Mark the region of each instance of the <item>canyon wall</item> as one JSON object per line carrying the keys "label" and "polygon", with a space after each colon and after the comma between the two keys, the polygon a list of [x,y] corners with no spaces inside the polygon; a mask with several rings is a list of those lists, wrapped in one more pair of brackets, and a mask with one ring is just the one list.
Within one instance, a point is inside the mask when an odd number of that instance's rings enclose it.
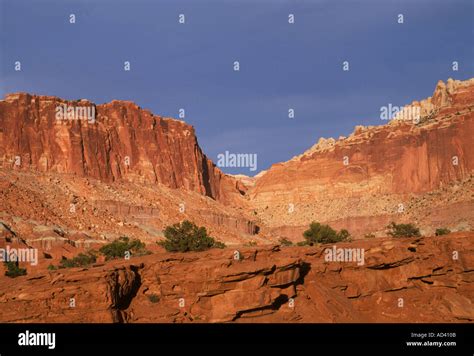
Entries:
{"label": "canyon wall", "polygon": [[[20,93],[7,95],[0,103],[0,166],[15,169],[31,169],[43,172],[72,173],[78,176],[96,178],[106,182],[110,182],[122,179],[141,183],[160,183],[171,188],[181,188],[199,193],[221,201],[231,200],[233,195],[238,193],[233,179],[223,174],[203,153],[198,144],[193,127],[181,121],[157,116],[131,102],[125,101],[114,101],[99,106],[86,100],[68,101],[53,96],[40,96]],[[69,107],[94,108],[95,120],[88,120],[83,115],[82,119],[56,120],[57,108],[65,105]]]}
{"label": "canyon wall", "polygon": [[[204,154],[198,144],[193,127],[181,121],[157,116],[131,102],[117,100],[99,106],[86,100],[68,101],[55,97],[24,94],[9,94],[0,103],[0,193],[5,202],[2,213],[6,222],[22,234],[18,218],[32,219],[44,225],[52,223],[76,230],[88,229],[95,239],[119,234],[119,230],[140,238],[159,238],[163,227],[186,218],[206,226],[226,240],[245,243],[250,236],[263,243],[288,237],[296,242],[311,221],[326,222],[339,229],[346,228],[357,238],[368,234],[385,235],[385,227],[391,221],[417,223],[422,229],[422,233],[432,234],[437,227],[448,227],[454,230],[470,230],[474,225],[474,202],[473,198],[474,148],[471,143],[474,130],[474,78],[466,81],[439,81],[432,97],[406,105],[405,110],[419,109],[420,116],[416,122],[400,115],[384,125],[367,127],[357,126],[350,136],[336,140],[322,138],[306,152],[286,162],[276,164],[254,177],[224,175]],[[63,106],[95,109],[95,123],[85,119],[57,120],[57,108]],[[70,204],[80,204],[82,217],[67,214]],[[128,229],[126,224],[142,226],[143,233]],[[33,195],[41,202],[32,202]]]}
{"label": "canyon wall", "polygon": [[[464,82],[448,80],[447,84],[439,82],[432,97],[422,101],[410,104],[407,108],[420,107],[420,119],[415,122],[396,118],[385,125],[368,127],[357,126],[353,134],[346,138],[335,139],[322,139],[308,151],[286,162],[273,165],[268,171],[256,179],[249,192],[251,202],[259,216],[267,226],[283,228],[289,226],[300,226],[296,235],[300,235],[303,226],[314,220],[347,226],[347,220],[362,222],[369,219],[363,225],[368,226],[374,223],[372,229],[376,230],[392,219],[407,219],[422,220],[429,225],[427,214],[430,209],[455,203],[468,203],[470,209],[459,212],[467,223],[473,223],[472,175],[474,171],[474,147],[471,142],[474,129],[474,79]],[[431,199],[432,205],[420,209],[420,205]],[[450,223],[451,217],[447,217],[437,223]],[[452,189],[457,190],[458,196],[456,201]]]}
{"label": "canyon wall", "polygon": [[[125,235],[145,241],[154,241],[163,238],[163,228],[186,218],[206,227],[217,239],[232,243],[244,241],[258,230],[257,222],[242,207],[243,186],[235,179],[222,173],[203,153],[199,146],[193,127],[181,121],[157,116],[129,101],[114,101],[99,106],[86,100],[69,101],[55,97],[19,93],[7,95],[0,103],[0,197],[3,203],[0,212],[0,219],[29,243],[49,246],[71,242],[87,244],[110,240]],[[66,235],[60,236],[53,231],[59,227]]]}

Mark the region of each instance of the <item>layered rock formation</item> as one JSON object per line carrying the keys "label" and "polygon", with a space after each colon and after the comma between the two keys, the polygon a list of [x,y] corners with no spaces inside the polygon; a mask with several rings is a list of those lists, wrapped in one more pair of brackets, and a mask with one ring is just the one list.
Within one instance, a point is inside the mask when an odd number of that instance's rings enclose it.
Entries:
{"label": "layered rock formation", "polygon": [[[122,179],[135,182],[150,183],[159,183],[171,188],[181,188],[192,191],[223,201],[231,201],[233,195],[238,193],[233,179],[223,174],[203,153],[198,144],[193,127],[181,121],[153,115],[150,111],[142,109],[132,102],[116,101],[101,105],[96,105],[86,100],[68,101],[56,97],[31,95],[23,93],[7,95],[0,103],[0,167],[14,169],[32,169],[44,172],[68,173],[83,177],[95,178],[105,182],[110,182]],[[83,111],[74,116],[76,108],[82,108],[94,114],[92,120]],[[62,116],[57,114],[64,112]]]}
{"label": "layered rock formation", "polygon": [[[222,173],[203,153],[198,144],[193,127],[181,121],[157,116],[131,102],[119,101],[98,105],[85,100],[69,101],[54,97],[20,93],[7,95],[0,103],[0,195],[3,201],[0,218],[26,240],[38,246],[77,243],[89,244],[113,239],[125,234],[148,241],[163,238],[162,230],[166,226],[184,219],[189,219],[206,226],[219,239],[232,243],[242,242],[258,230],[258,222],[247,213],[241,197],[247,189],[235,179]],[[62,236],[53,232],[56,226],[66,233]]]}
{"label": "layered rock formation", "polygon": [[[474,121],[474,80],[462,82],[449,80],[446,84],[439,82],[432,97],[409,105],[407,111],[420,108],[417,122],[404,120],[401,115],[382,127],[357,127],[350,137],[337,139],[322,139],[305,153],[253,177],[224,175],[200,150],[192,127],[180,121],[159,117],[129,102],[115,101],[100,106],[86,101],[67,101],[53,97],[11,93],[0,104],[0,247],[38,248],[40,257],[37,265],[20,264],[28,269],[28,275],[11,279],[4,276],[4,265],[0,263],[0,322],[433,322],[473,322],[474,233],[467,232],[474,224],[474,150],[471,144]],[[337,244],[338,248],[365,255],[363,263],[326,261],[325,252],[330,246],[284,248],[273,244],[282,237],[300,241],[302,232],[312,220],[330,223],[335,229],[347,228],[356,241]],[[213,237],[226,243],[228,248],[199,253],[169,254],[156,244],[167,225],[187,219],[207,227]],[[98,263],[91,267],[49,271],[47,267],[124,235],[144,241],[153,255]],[[460,232],[441,237],[386,239],[385,226],[391,221],[416,223],[425,236],[433,236],[434,229],[445,226]],[[81,108],[70,116],[58,117],[57,107]],[[82,108],[90,108],[95,113],[93,121]],[[356,240],[371,232],[378,237]]]}
{"label": "layered rock formation", "polygon": [[472,198],[474,165],[474,148],[471,143],[474,130],[474,79],[463,82],[448,80],[447,84],[439,82],[432,97],[420,102],[414,102],[406,108],[420,108],[421,117],[417,121],[393,120],[387,125],[371,127],[358,126],[350,137],[338,139],[322,139],[305,153],[287,162],[277,164],[256,180],[254,186],[249,188],[250,202],[265,225],[273,228],[274,234],[279,230],[291,237],[300,237],[303,229],[312,220],[331,223],[349,229],[356,237],[371,232],[379,232],[390,220],[417,222],[430,234],[437,225],[448,225],[452,228],[474,226],[474,202]]}
{"label": "layered rock formation", "polygon": [[252,239],[258,230],[258,225],[254,218],[243,209],[222,204],[206,196],[183,189],[172,189],[160,184],[145,184],[126,181],[104,182],[95,179],[55,173],[0,169],[0,197],[3,203],[0,212],[0,220],[10,227],[15,234],[32,244],[43,247],[70,243],[86,245],[99,242],[104,243],[124,235],[151,243],[163,238],[163,231],[166,226],[187,219],[206,227],[212,236],[229,244],[241,244]]}
{"label": "layered rock formation", "polygon": [[[313,220],[330,223],[336,227],[349,229],[354,237],[361,237],[368,233],[383,235],[385,226],[392,220],[418,223],[428,235],[437,227],[446,226],[454,230],[470,229],[474,222],[473,192],[474,150],[470,143],[473,130],[474,79],[462,82],[450,80],[445,83],[439,82],[432,97],[406,106],[406,110],[419,109],[420,119],[415,122],[399,117],[382,126],[370,127],[357,126],[353,134],[346,138],[321,140],[309,150],[287,162],[280,163],[254,177],[224,175],[201,151],[192,127],[181,121],[159,117],[129,102],[117,101],[98,106],[86,100],[66,101],[55,97],[13,94],[0,101],[0,166],[3,198],[15,200],[24,195],[19,187],[47,204],[37,209],[20,208],[28,198],[17,204],[7,203],[11,208],[7,222],[16,228],[13,218],[22,216],[22,211],[32,219],[41,221],[44,217],[60,225],[70,204],[81,203],[84,222],[75,227],[66,222],[64,228],[81,230],[87,224],[89,230],[96,231],[94,238],[115,234],[100,217],[108,214],[118,222],[144,225],[146,231],[157,229],[158,233],[136,234],[137,238],[150,235],[158,237],[160,228],[183,218],[199,221],[219,233],[233,236],[230,240],[237,241],[244,236],[259,234],[262,243],[283,236],[298,240],[304,228]],[[58,108],[93,108],[94,119],[66,114],[58,118]],[[48,192],[56,178],[67,183],[55,192]],[[48,199],[52,194],[63,212],[55,213],[50,207],[55,204]],[[36,180],[40,188],[28,187],[31,180]],[[210,197],[216,204],[203,200],[197,196]],[[103,227],[101,233],[95,226]]]}
{"label": "layered rock formation", "polygon": [[315,247],[281,247],[226,249],[199,253],[173,254],[158,252],[153,255],[95,265],[89,268],[75,268],[56,271],[39,270],[15,279],[15,289],[0,275],[0,322],[7,322],[250,322],[474,322],[474,235],[470,233],[458,233],[446,236],[409,239],[392,239],[380,238],[339,244],[335,247],[364,251],[364,263],[327,261],[325,249],[333,249],[332,244]]}

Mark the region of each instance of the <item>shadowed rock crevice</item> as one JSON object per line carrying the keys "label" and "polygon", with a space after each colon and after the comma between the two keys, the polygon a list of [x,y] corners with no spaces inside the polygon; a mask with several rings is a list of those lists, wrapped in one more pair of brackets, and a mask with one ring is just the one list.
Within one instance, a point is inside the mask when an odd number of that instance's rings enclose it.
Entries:
{"label": "shadowed rock crevice", "polygon": [[377,264],[378,265],[367,266],[368,269],[380,270],[396,268],[410,263],[414,261],[416,259],[412,257],[408,257],[401,260],[393,262]]}
{"label": "shadowed rock crevice", "polygon": [[300,285],[304,285],[305,281],[305,277],[307,276],[311,269],[311,263],[305,262],[301,262],[300,267],[300,274],[299,278],[294,282],[295,286]]}
{"label": "shadowed rock crevice", "polygon": [[289,299],[288,295],[282,294],[281,295],[277,297],[271,305],[252,309],[241,311],[239,311],[233,319],[232,321],[236,321],[238,319],[243,318],[248,314],[249,314],[268,311],[277,311],[284,305],[288,303]]}
{"label": "shadowed rock crevice", "polygon": [[131,265],[128,268],[116,270],[111,273],[106,277],[108,286],[109,294],[111,299],[111,303],[110,307],[112,315],[113,321],[119,323],[127,322],[128,319],[126,310],[128,309],[132,301],[136,296],[139,289],[142,283],[139,271],[140,267]]}

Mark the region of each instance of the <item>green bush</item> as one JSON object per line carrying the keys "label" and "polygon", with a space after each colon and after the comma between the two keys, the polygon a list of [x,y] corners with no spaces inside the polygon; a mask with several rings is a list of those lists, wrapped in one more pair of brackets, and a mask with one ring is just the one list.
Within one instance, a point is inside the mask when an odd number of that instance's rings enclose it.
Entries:
{"label": "green bush", "polygon": [[340,242],[348,239],[350,235],[347,230],[343,229],[337,232],[328,225],[323,225],[317,222],[312,222],[309,227],[309,229],[304,232],[303,235],[308,245],[312,245],[316,243],[331,243]]}
{"label": "green bush", "polygon": [[341,241],[348,240],[350,236],[349,231],[345,229],[341,229],[338,235],[341,240]]}
{"label": "green bush", "polygon": [[12,261],[8,262],[5,262],[5,263],[7,270],[5,271],[5,275],[11,278],[15,278],[19,276],[22,276],[27,274],[27,270],[18,266],[16,262],[10,262]]}
{"label": "green bush", "polygon": [[412,224],[397,224],[393,222],[387,226],[389,230],[388,234],[393,237],[419,237],[421,236],[420,232],[418,228]]}
{"label": "green bush", "polygon": [[154,294],[150,294],[149,296],[148,294],[148,298],[151,303],[155,303],[159,302],[159,298],[160,299],[158,295]]}
{"label": "green bush", "polygon": [[49,265],[48,265],[47,269],[50,270],[57,270],[57,267],[51,264]]}
{"label": "green bush", "polygon": [[436,230],[435,235],[438,236],[446,235],[452,232],[449,229],[445,228],[439,228],[437,229]]}
{"label": "green bush", "polygon": [[160,245],[170,252],[178,252],[201,251],[207,250],[211,248],[222,248],[226,245],[217,241],[213,238],[209,236],[205,227],[199,227],[195,224],[187,220],[184,221],[167,227],[164,232],[165,240],[158,243]]}
{"label": "green bush", "polygon": [[298,246],[308,246],[308,243],[305,239],[304,241],[300,241],[295,244]]}
{"label": "green bush", "polygon": [[96,262],[96,256],[91,252],[86,253],[88,254],[81,253],[71,259],[62,259],[60,262],[59,268],[64,268],[83,267],[88,266]]}
{"label": "green bush", "polygon": [[146,250],[144,243],[137,239],[130,240],[128,237],[124,236],[110,243],[103,246],[98,251],[105,256],[107,260],[118,258],[124,258],[127,251],[133,255],[138,256],[149,254],[150,252]]}
{"label": "green bush", "polygon": [[226,247],[225,243],[219,241],[215,241],[214,244],[214,246],[212,247],[222,249]]}
{"label": "green bush", "polygon": [[283,237],[279,239],[280,244],[283,246],[289,246],[293,245],[293,242],[288,239],[289,238]]}

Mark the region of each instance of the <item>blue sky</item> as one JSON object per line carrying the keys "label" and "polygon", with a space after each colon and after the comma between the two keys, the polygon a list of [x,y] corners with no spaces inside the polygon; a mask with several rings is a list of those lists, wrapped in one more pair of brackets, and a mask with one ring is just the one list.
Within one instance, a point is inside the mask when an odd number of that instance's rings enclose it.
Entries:
{"label": "blue sky", "polygon": [[[64,0],[52,1],[0,0],[0,94],[22,91],[71,99],[87,98],[99,104],[115,99],[131,100],[159,115],[177,117],[180,107],[186,110],[186,121],[195,126],[199,142],[205,153],[216,162],[218,153],[257,153],[259,171],[301,153],[322,137],[337,137],[349,134],[355,125],[379,125],[380,106],[391,104],[400,106],[431,95],[438,80],[447,78],[466,79],[474,77],[474,0],[360,1],[273,1],[267,0],[211,1],[205,0],[183,1],[108,0],[84,1]],[[256,174],[247,168],[222,168],[229,173]],[[131,72],[123,71],[123,61],[131,61]],[[17,60],[22,62],[22,71],[14,71],[14,64]],[[350,62],[350,71],[342,71],[342,61]],[[178,16],[181,12],[186,18],[186,24],[178,24]],[[288,13],[295,14],[295,24],[288,24]],[[240,61],[240,72],[233,71],[233,61]],[[69,24],[69,14],[76,14],[76,24]],[[397,24],[397,14],[404,14],[404,24]],[[452,61],[459,61],[459,71],[452,71]],[[295,109],[295,119],[288,118],[288,108]]]}

